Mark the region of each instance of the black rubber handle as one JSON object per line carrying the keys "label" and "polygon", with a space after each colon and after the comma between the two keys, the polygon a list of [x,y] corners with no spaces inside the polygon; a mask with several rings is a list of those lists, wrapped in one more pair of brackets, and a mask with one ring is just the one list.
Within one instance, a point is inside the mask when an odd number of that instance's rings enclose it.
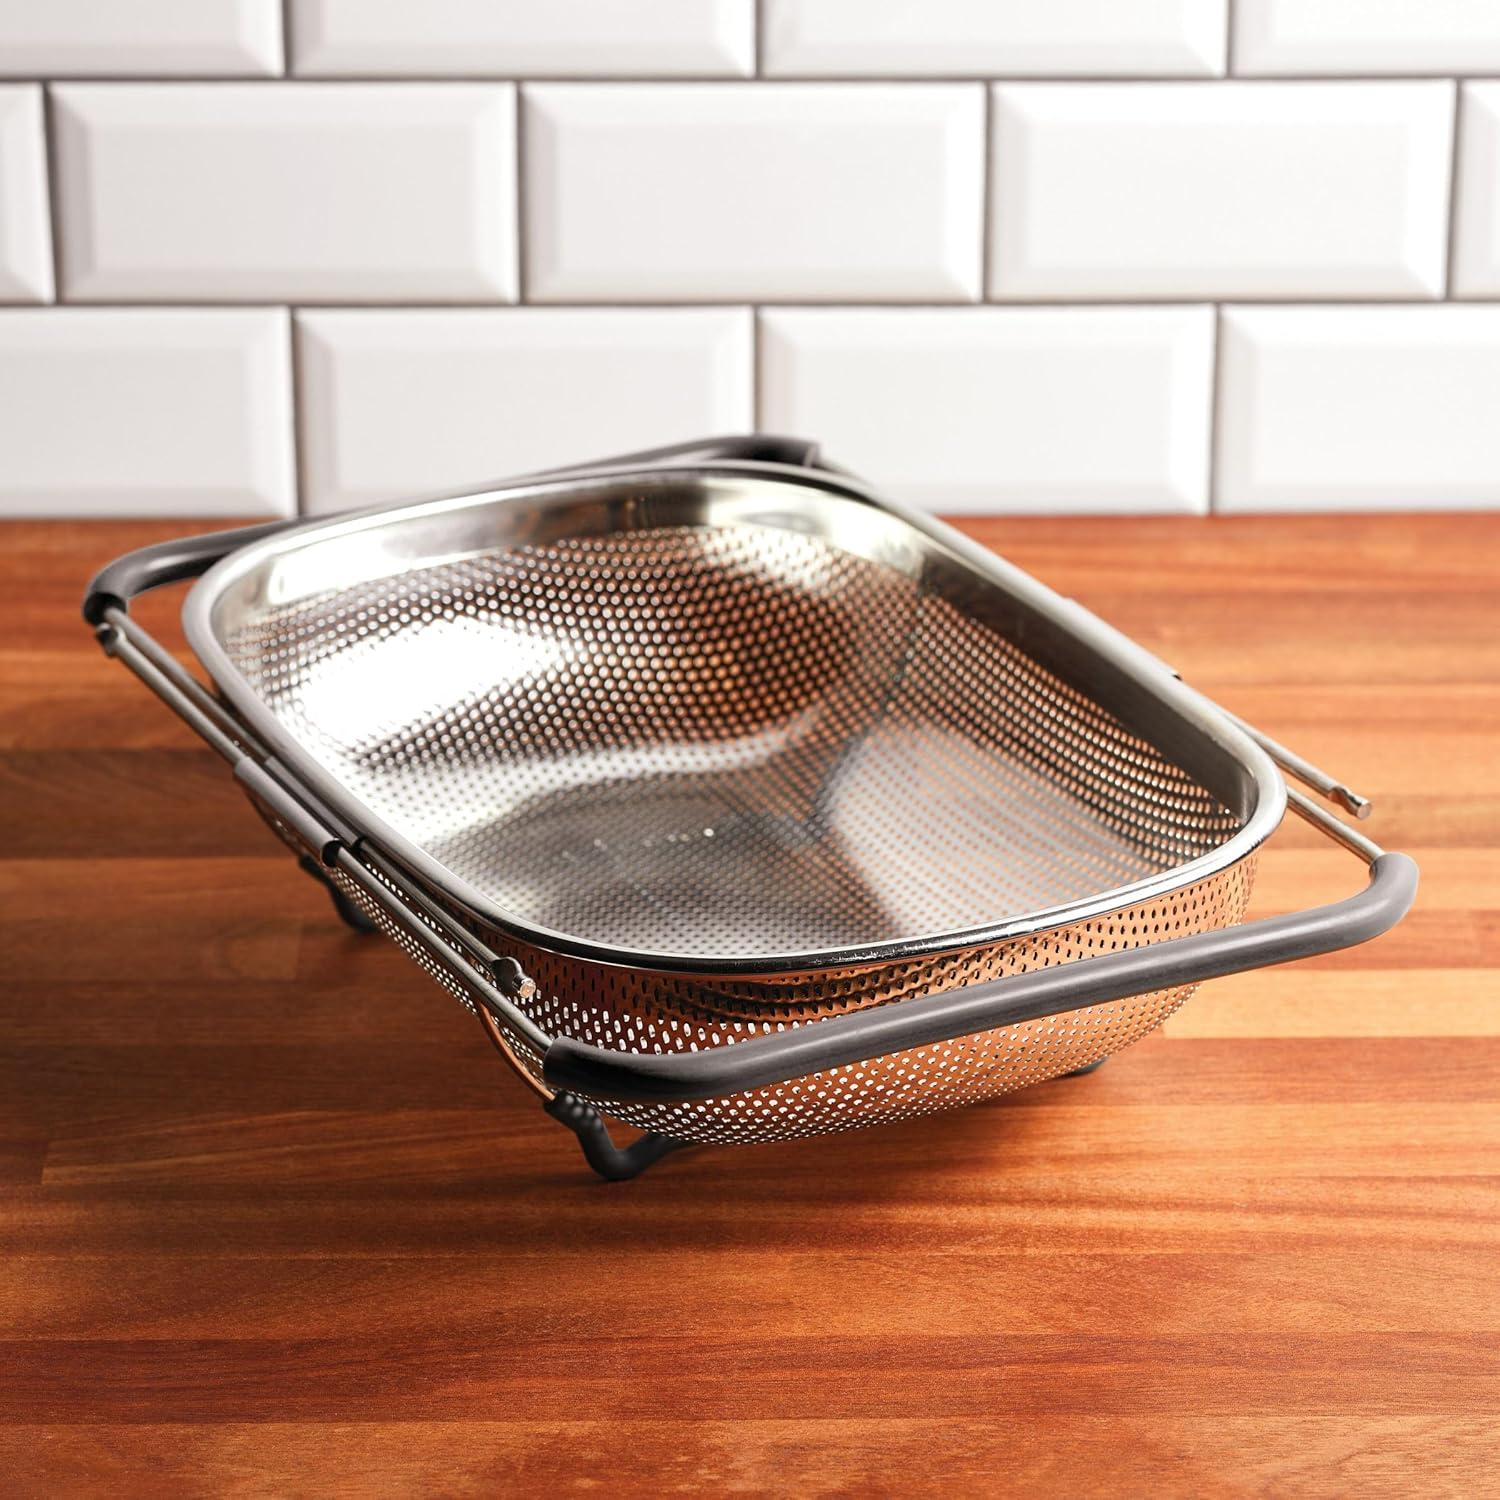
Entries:
{"label": "black rubber handle", "polygon": [[603,1101],[680,1102],[723,1096],[918,1047],[1099,1004],[1350,947],[1380,935],[1398,922],[1411,906],[1419,880],[1416,863],[1403,853],[1384,853],[1373,862],[1366,890],[1336,903],[873,1008],[694,1053],[622,1053],[559,1037],[545,1052],[544,1077],[550,1086]]}
{"label": "black rubber handle", "polygon": [[132,598],[153,589],[197,577],[222,558],[246,544],[302,523],[289,519],[168,541],[136,550],[109,563],[90,580],[83,605],[84,620],[96,626],[102,623],[106,609],[127,609]]}

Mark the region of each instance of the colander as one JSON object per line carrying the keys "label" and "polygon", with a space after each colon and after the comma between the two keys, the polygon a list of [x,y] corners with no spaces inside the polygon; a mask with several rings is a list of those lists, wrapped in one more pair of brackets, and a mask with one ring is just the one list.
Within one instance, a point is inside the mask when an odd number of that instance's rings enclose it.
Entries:
{"label": "colander", "polygon": [[[384,931],[469,1010],[603,1176],[626,1178],[681,1144],[767,1141],[874,1124],[971,1102],[1096,1065],[1161,1024],[1204,979],[1356,944],[1392,926],[1413,900],[1417,871],[1287,784],[1287,775],[1360,815],[1364,799],[1222,711],[1105,623],[927,515],[878,495],[792,438],[731,438],[657,451],[442,498],[194,538],[130,553],[98,574],[84,607],[102,642],[227,760],[258,810],[357,927]],[[1257,851],[1290,806],[1370,864],[1369,885],[1356,898],[1244,924]],[[211,690],[180,666],[127,613],[135,594],[195,576],[183,623]],[[629,1147],[612,1143],[602,1115],[646,1132]]]}

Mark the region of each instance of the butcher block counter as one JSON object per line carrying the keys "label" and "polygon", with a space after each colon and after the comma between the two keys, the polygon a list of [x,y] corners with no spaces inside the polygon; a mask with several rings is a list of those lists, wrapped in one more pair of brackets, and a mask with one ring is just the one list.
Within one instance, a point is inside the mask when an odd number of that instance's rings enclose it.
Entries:
{"label": "butcher block counter", "polygon": [[[1418,904],[1402,926],[1365,948],[1210,983],[1159,1032],[1087,1076],[899,1126],[771,1146],[683,1151],[631,1184],[605,1185],[586,1172],[575,1143],[499,1063],[476,1023],[387,943],[354,935],[266,832],[219,761],[90,640],[77,606],[93,568],[127,549],[195,529],[191,523],[10,523],[0,528],[0,1467],[18,1495],[917,1494],[1471,1496],[1493,1492],[1500,1466],[1500,515],[964,521],[965,530],[1132,635],[1206,693],[1376,800],[1368,832],[1421,864]],[[1357,863],[1294,819],[1263,852],[1254,914],[1350,895],[1364,879]],[[142,615],[177,650],[176,599],[151,598]]]}

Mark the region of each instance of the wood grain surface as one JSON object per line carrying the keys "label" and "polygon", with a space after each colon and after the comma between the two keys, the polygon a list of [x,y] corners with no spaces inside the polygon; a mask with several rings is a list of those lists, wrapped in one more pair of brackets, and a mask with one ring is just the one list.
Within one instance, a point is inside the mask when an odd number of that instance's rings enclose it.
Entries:
{"label": "wood grain surface", "polygon": [[[129,547],[192,529],[183,523],[7,524],[0,533],[0,1492],[21,1495],[915,1494],[1483,1496],[1500,1482],[1500,516],[969,521],[979,538],[1130,633],[1212,696],[1378,799],[1372,834],[1419,859],[1425,883],[1409,921],[1374,945],[1302,965],[1214,982],[1159,1033],[1093,1074],[950,1115],[845,1137],[681,1154],[629,1186],[593,1181],[568,1137],[495,1060],[475,1023],[388,946],[351,935],[265,832],[218,761],[92,642],[76,614],[91,569]],[[1330,899],[1362,884],[1359,866],[1298,825],[1266,851],[1256,911]],[[152,599],[140,611],[176,650],[176,598]]]}

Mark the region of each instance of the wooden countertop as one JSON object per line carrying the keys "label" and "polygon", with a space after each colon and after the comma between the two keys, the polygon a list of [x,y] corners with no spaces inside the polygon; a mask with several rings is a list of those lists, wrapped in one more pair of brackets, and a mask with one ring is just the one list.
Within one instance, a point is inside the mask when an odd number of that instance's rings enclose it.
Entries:
{"label": "wooden countertop", "polygon": [[[0,1470],[19,1494],[660,1492],[1431,1495],[1494,1493],[1500,1434],[1500,516],[972,521],[973,533],[1136,637],[1212,696],[1378,799],[1371,834],[1421,862],[1419,907],[1390,937],[1347,954],[1213,983],[1159,1033],[1086,1078],[1050,1083],[1002,1102],[869,1133],[677,1156],[625,1187],[596,1183],[567,1136],[497,1062],[475,1024],[388,946],[351,936],[264,831],[213,756],[91,643],[76,613],[83,580],[101,561],[192,524],[8,524],[0,531]],[[1255,908],[1266,912],[1353,891],[1359,866],[1298,825],[1266,851]],[[171,639],[175,602],[147,601],[146,619]]]}

